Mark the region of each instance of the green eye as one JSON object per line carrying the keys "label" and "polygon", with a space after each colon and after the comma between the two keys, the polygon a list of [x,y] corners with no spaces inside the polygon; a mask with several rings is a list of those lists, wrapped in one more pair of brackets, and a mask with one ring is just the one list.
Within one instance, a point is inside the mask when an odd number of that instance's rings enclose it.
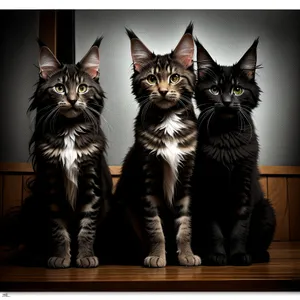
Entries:
{"label": "green eye", "polygon": [[174,84],[178,83],[180,79],[180,75],[178,74],[172,74],[170,77],[170,83]]}
{"label": "green eye", "polygon": [[152,85],[156,84],[157,80],[155,76],[151,74],[149,76],[148,74],[147,81],[148,83]]}
{"label": "green eye", "polygon": [[78,86],[78,92],[79,94],[83,94],[87,92],[88,90],[88,89],[87,85],[83,84],[82,84]]}
{"label": "green eye", "polygon": [[64,94],[65,93],[65,89],[64,85],[60,84],[58,84],[54,86],[55,93],[56,92],[60,94]]}
{"label": "green eye", "polygon": [[239,96],[243,94],[244,93],[244,89],[243,89],[240,87],[237,87],[233,88],[233,91],[234,95]]}
{"label": "green eye", "polygon": [[219,88],[216,86],[214,86],[209,89],[209,90],[211,94],[215,95],[219,95]]}

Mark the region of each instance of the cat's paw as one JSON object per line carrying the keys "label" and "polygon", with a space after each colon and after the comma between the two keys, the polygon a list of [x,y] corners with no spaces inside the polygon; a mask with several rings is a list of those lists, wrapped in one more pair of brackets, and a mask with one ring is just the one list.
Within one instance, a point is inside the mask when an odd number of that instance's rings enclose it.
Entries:
{"label": "cat's paw", "polygon": [[195,255],[191,254],[193,255],[180,255],[178,256],[179,264],[183,266],[197,266],[201,265],[201,260],[199,256]]}
{"label": "cat's paw", "polygon": [[70,267],[71,262],[70,258],[54,257],[50,257],[48,260],[47,264],[49,268],[66,268]]}
{"label": "cat's paw", "polygon": [[204,261],[205,265],[218,266],[223,266],[227,264],[227,258],[225,254],[219,253],[212,253],[214,254],[209,254],[205,259]]}
{"label": "cat's paw", "polygon": [[230,264],[238,266],[247,266],[252,264],[252,259],[251,255],[244,253],[235,253],[237,254],[233,254],[230,258]]}
{"label": "cat's paw", "polygon": [[98,266],[99,264],[99,262],[98,257],[94,256],[89,256],[91,257],[77,258],[76,261],[76,266],[80,268],[94,268]]}
{"label": "cat's paw", "polygon": [[165,267],[166,265],[166,258],[162,256],[149,256],[144,259],[144,266],[148,267],[157,268]]}

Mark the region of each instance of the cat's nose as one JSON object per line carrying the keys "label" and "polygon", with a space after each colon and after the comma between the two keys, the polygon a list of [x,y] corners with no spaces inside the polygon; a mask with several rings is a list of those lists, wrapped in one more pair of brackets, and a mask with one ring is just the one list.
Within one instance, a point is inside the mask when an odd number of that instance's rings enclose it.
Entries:
{"label": "cat's nose", "polygon": [[232,104],[232,100],[230,96],[227,96],[223,97],[222,101],[225,107],[226,106],[227,107],[231,105]]}
{"label": "cat's nose", "polygon": [[68,99],[68,101],[73,107],[77,101],[77,99]]}
{"label": "cat's nose", "polygon": [[159,89],[159,93],[163,96],[164,96],[168,93],[168,89],[164,88],[160,88],[162,89]]}

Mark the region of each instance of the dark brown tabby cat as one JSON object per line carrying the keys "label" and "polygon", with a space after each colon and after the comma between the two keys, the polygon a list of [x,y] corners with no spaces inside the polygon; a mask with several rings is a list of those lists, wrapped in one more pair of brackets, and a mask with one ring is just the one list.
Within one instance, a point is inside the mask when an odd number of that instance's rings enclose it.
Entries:
{"label": "dark brown tabby cat", "polygon": [[[174,51],[169,54],[161,55],[156,55],[149,50],[132,31],[126,30],[131,42],[131,51],[134,67],[134,73],[132,77],[132,84],[133,92],[139,105],[139,112],[135,120],[135,141],[124,161],[121,177],[116,188],[116,197],[130,212],[130,218],[137,221],[142,232],[142,238],[148,245],[148,254],[144,261],[144,265],[150,267],[166,267],[166,240],[169,236],[176,235],[179,264],[189,266],[200,265],[200,258],[193,254],[190,244],[191,236],[189,207],[190,203],[190,179],[192,174],[197,138],[196,117],[193,109],[192,98],[195,82],[193,63],[194,46],[192,34],[193,26],[190,24]],[[176,239],[170,237],[170,243]]]}
{"label": "dark brown tabby cat", "polygon": [[[24,224],[28,225],[26,233],[35,234],[35,240],[41,241],[45,238],[49,250],[47,262],[48,267],[57,268],[65,268],[71,266],[71,251],[77,254],[76,263],[77,267],[97,267],[98,259],[94,254],[94,244],[97,222],[107,209],[112,187],[110,173],[104,157],[104,153],[106,146],[106,139],[100,127],[100,116],[104,103],[104,95],[99,83],[99,55],[100,37],[93,45],[81,61],[75,65],[65,65],[59,62],[50,49],[41,44],[39,61],[40,77],[29,111],[36,111],[35,129],[30,143],[36,177],[32,187],[32,195],[25,203],[23,214],[25,220]],[[34,243],[29,245],[33,248]]]}

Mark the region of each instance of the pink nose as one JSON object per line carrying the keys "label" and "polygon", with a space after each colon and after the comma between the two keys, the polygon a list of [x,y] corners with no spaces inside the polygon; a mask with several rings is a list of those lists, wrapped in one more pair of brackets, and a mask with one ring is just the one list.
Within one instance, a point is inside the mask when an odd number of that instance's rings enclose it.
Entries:
{"label": "pink nose", "polygon": [[159,89],[159,93],[163,96],[165,96],[168,92],[168,90],[166,89]]}

